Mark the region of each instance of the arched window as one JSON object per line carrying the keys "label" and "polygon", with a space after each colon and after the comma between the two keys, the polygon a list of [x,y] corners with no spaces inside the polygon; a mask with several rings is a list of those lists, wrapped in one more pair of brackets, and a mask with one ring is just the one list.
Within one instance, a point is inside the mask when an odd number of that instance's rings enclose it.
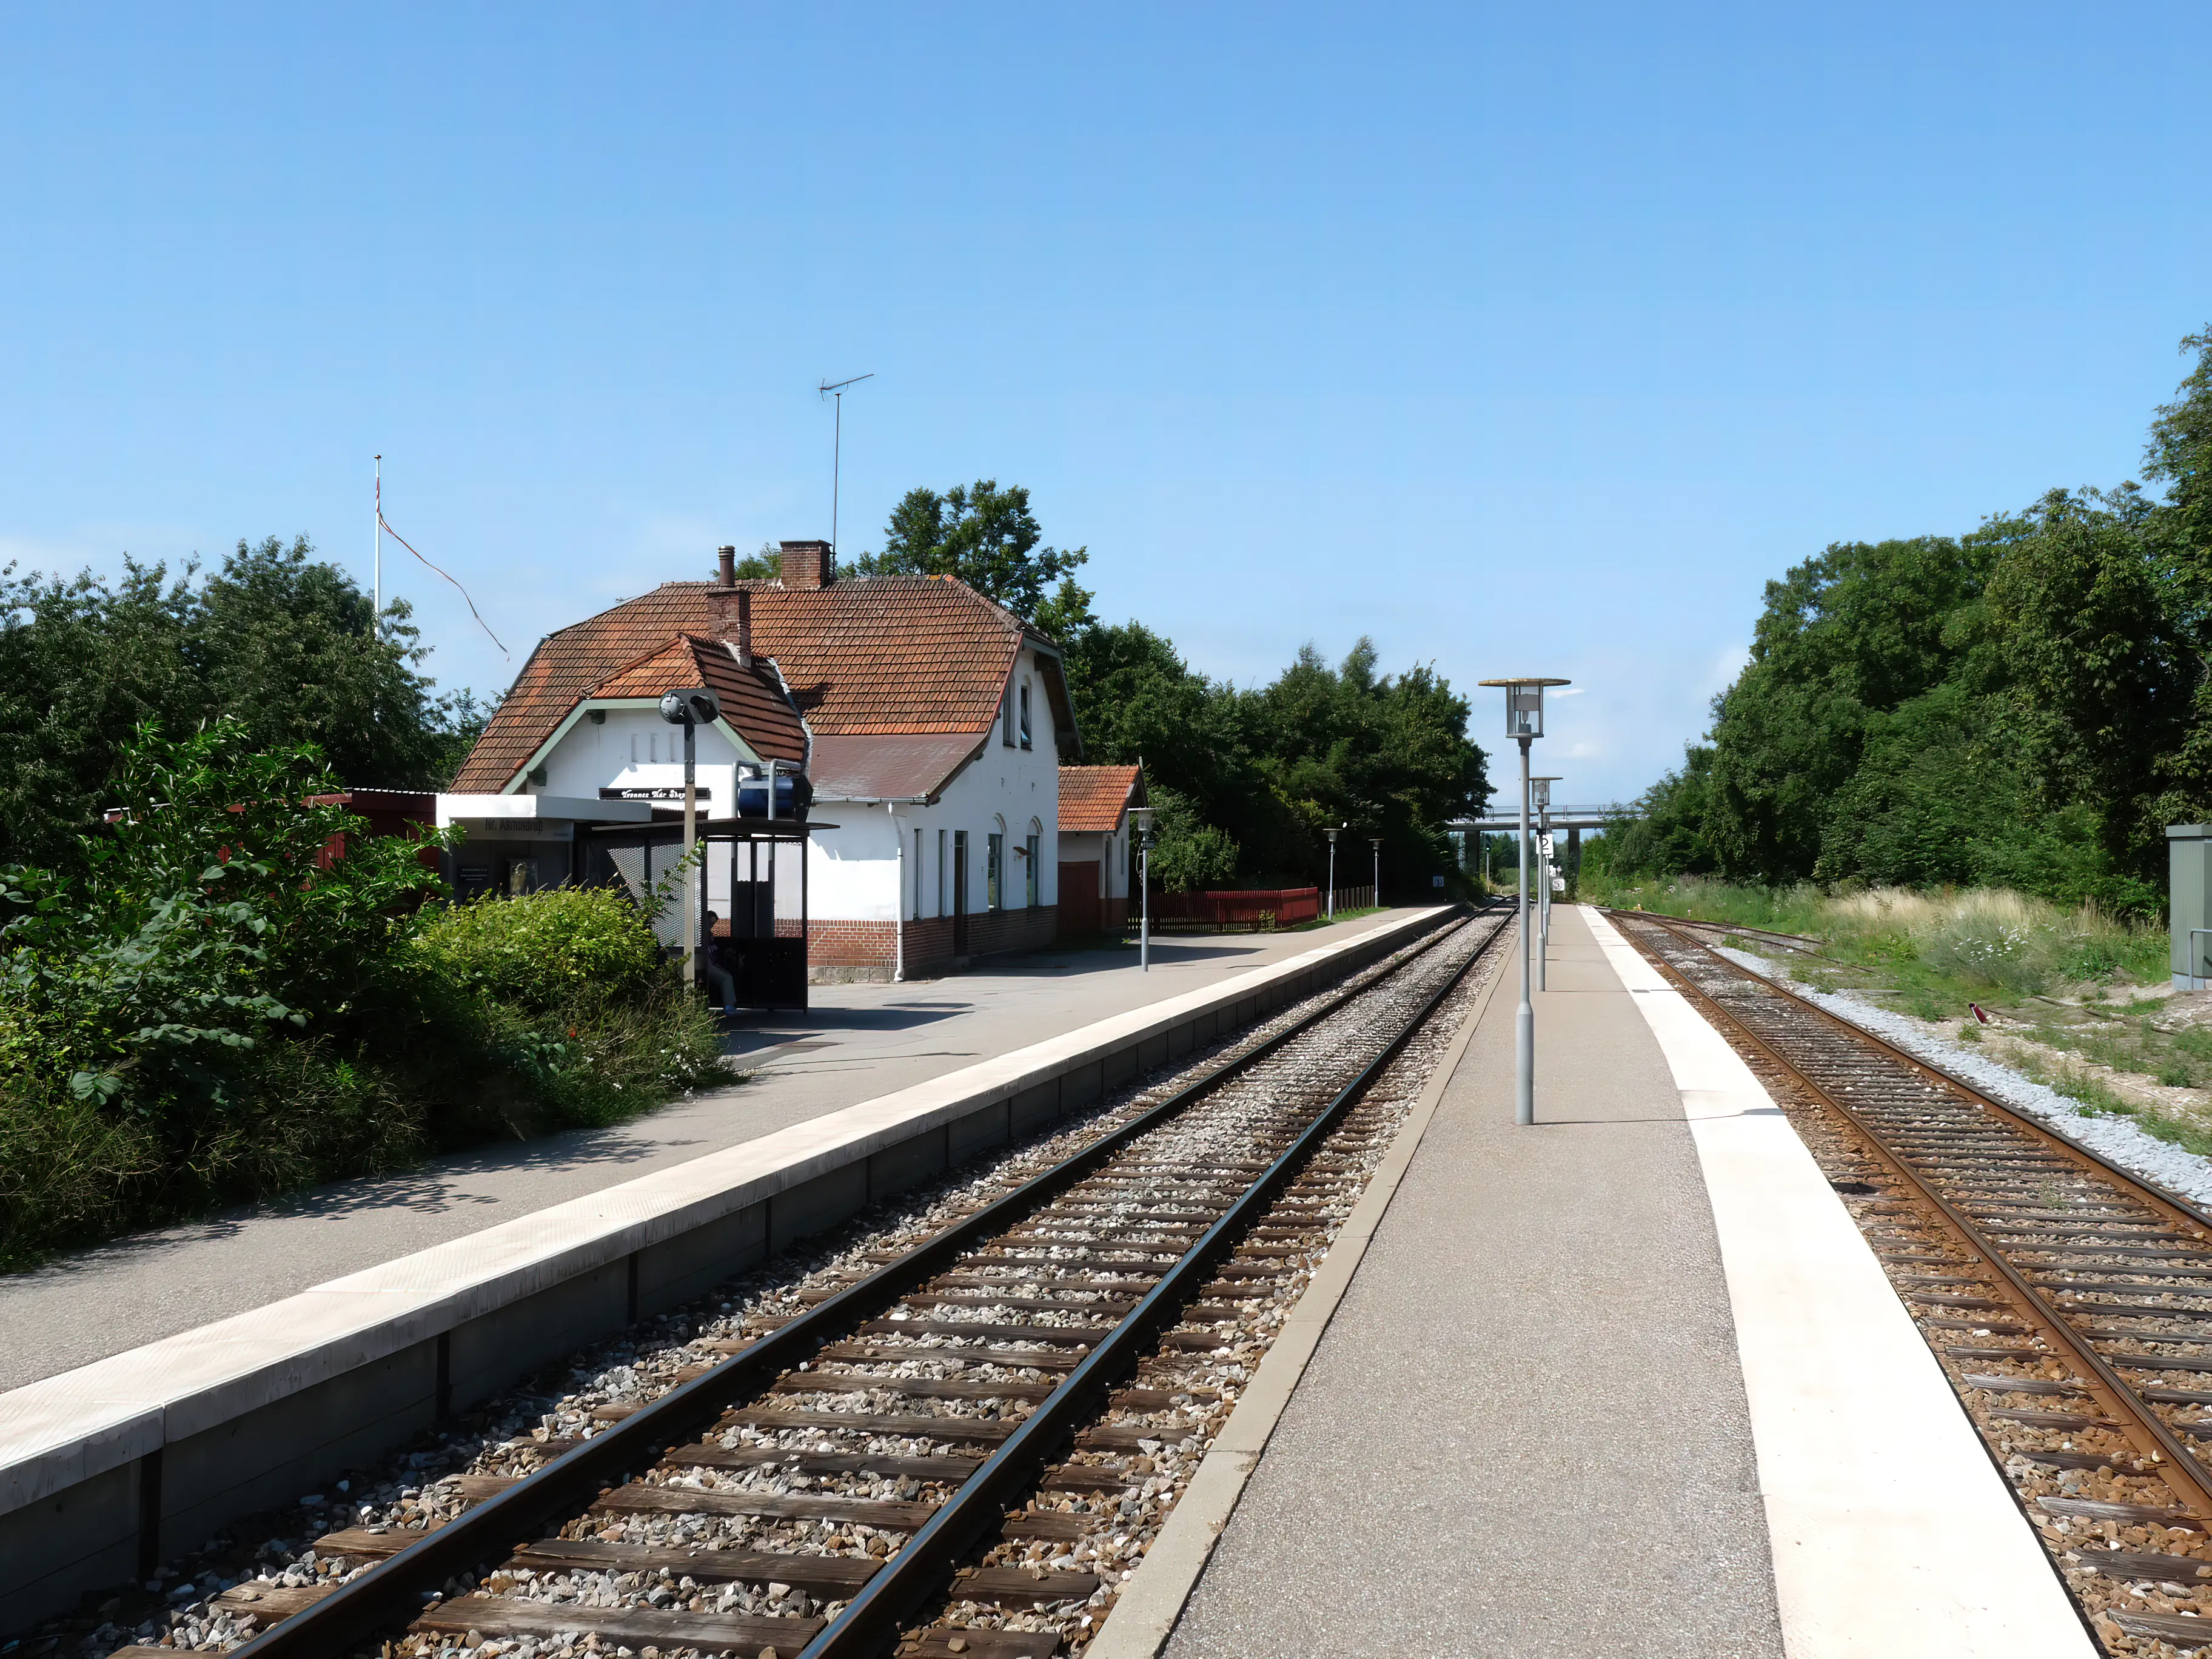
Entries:
{"label": "arched window", "polygon": [[1041,822],[1034,817],[1030,823],[1026,841],[1025,904],[1030,908],[1037,908],[1042,902],[1042,828]]}

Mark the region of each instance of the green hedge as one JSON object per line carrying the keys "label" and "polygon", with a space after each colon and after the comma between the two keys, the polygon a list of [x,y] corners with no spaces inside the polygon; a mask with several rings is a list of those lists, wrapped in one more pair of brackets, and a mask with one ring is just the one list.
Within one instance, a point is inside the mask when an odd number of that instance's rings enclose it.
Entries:
{"label": "green hedge", "polygon": [[466,904],[441,908],[424,925],[413,943],[416,952],[454,985],[518,1007],[543,1012],[580,1001],[601,1002],[637,994],[663,965],[658,942],[625,896],[610,889],[558,889],[514,900],[485,897]]}

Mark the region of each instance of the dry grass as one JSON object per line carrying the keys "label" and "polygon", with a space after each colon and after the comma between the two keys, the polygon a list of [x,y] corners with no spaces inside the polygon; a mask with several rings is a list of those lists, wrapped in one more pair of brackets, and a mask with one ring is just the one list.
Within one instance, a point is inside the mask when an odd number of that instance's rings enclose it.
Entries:
{"label": "dry grass", "polygon": [[2163,928],[2114,916],[2091,902],[2069,911],[2014,890],[1996,889],[1924,892],[1885,887],[1829,897],[1820,907],[1824,930],[1846,953],[1910,957],[1940,975],[2021,995],[2037,995],[2059,987],[2118,980],[2162,980],[2167,937]]}

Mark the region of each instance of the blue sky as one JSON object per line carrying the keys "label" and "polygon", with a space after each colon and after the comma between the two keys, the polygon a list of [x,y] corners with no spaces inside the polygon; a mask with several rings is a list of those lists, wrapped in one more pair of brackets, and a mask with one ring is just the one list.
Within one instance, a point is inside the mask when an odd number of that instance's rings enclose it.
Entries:
{"label": "blue sky", "polygon": [[[219,554],[240,538],[303,533],[366,574],[370,455],[383,453],[392,524],[470,586],[513,665],[428,573],[386,556],[448,686],[501,687],[539,635],[665,579],[706,574],[714,544],[829,534],[831,415],[816,382],[873,371],[847,405],[842,543],[863,551],[906,488],[987,477],[1028,484],[1051,541],[1088,545],[1102,613],[1150,622],[1212,675],[1264,679],[1308,639],[1334,656],[1370,634],[1391,666],[1430,660],[1458,684],[1509,672],[1572,676],[1545,756],[1567,799],[1628,796],[1673,763],[1741,655],[1765,579],[1833,540],[1964,529],[2049,487],[2130,477],[2149,415],[2183,372],[2176,341],[2212,320],[2199,93],[2212,16],[2202,5],[1796,7],[11,7],[0,13],[0,556],[46,569]],[[1503,724],[1481,693],[1477,736]]]}

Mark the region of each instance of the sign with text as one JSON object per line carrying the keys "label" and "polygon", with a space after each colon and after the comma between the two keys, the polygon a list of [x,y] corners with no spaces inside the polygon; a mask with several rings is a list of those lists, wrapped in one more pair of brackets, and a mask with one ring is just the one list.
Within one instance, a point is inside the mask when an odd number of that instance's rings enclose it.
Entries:
{"label": "sign with text", "polygon": [[[683,802],[684,789],[678,785],[648,787],[602,787],[598,791],[598,799],[610,801]],[[697,802],[707,802],[712,799],[711,789],[701,786],[693,792]]]}

